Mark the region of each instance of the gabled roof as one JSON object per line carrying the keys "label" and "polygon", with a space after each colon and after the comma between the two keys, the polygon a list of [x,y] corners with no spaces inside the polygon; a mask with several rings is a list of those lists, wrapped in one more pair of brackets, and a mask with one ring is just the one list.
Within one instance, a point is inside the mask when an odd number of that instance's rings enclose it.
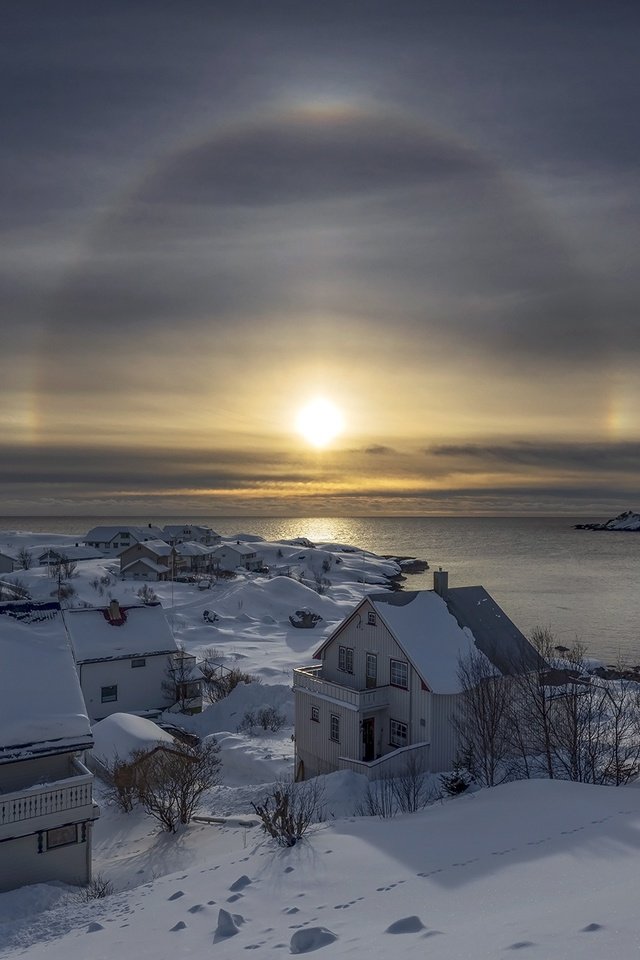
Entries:
{"label": "gabled roof", "polygon": [[15,601],[0,603],[0,764],[43,755],[86,749],[93,743],[88,717],[59,603],[55,602],[42,603]]}
{"label": "gabled roof", "polygon": [[165,525],[163,529],[164,533],[174,536],[178,534],[187,534],[194,531],[199,531],[204,534],[215,534],[215,532],[209,527],[205,525],[191,524],[183,524],[181,525]]}
{"label": "gabled roof", "polygon": [[174,548],[164,540],[155,538],[150,540],[141,541],[126,548],[122,553],[132,550],[135,546],[142,546],[159,556],[171,556],[172,552]]}
{"label": "gabled roof", "polygon": [[[356,609],[370,604],[432,692],[442,694],[458,693],[461,689],[458,673],[460,660],[477,651],[484,655],[498,673],[511,674],[535,668],[543,662],[536,651],[483,587],[450,588],[444,597],[432,590],[392,592],[369,594]],[[313,655],[317,658],[341,629],[342,623]]]}
{"label": "gabled roof", "polygon": [[215,549],[212,553],[217,554],[227,549],[230,549],[241,555],[254,555],[256,552],[255,546],[251,546],[244,543],[231,542],[233,543],[225,543]]}
{"label": "gabled roof", "polygon": [[136,540],[139,541],[162,537],[162,531],[158,528],[150,525],[146,527],[142,526],[121,524],[122,525],[105,525],[92,528],[84,537],[84,541],[110,542],[115,537],[123,532],[127,533]]}
{"label": "gabled roof", "polygon": [[168,574],[169,570],[167,566],[159,564],[145,556],[141,556],[122,567],[121,572],[122,574],[133,567],[142,565],[157,574]]}
{"label": "gabled roof", "polygon": [[38,546],[36,556],[38,560],[44,558],[48,555],[52,556],[57,556],[63,559],[71,561],[102,558],[104,554],[96,548],[90,547],[83,545],[65,545],[55,544],[47,547]]}
{"label": "gabled roof", "polygon": [[17,551],[11,550],[0,546],[0,556],[4,556],[13,561],[17,561],[18,557]]}
{"label": "gabled roof", "polygon": [[176,552],[179,556],[204,556],[212,554],[214,548],[194,541],[188,541],[186,542],[178,543],[175,548]]}
{"label": "gabled roof", "polygon": [[155,654],[176,654],[177,646],[161,605],[157,604],[137,605],[120,608],[121,618],[115,621],[109,620],[109,608],[79,608],[64,610],[64,619],[72,643],[77,663],[127,658],[135,656],[147,656]]}

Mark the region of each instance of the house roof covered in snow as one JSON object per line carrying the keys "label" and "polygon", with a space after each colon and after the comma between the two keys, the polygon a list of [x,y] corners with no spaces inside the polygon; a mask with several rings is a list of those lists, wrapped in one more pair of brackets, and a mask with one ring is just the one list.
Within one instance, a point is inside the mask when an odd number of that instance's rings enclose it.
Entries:
{"label": "house roof covered in snow", "polygon": [[[143,546],[158,556],[170,556],[175,548],[162,539],[155,538],[146,540],[137,545]],[[135,548],[136,544],[134,544],[126,548],[125,552]]]}
{"label": "house roof covered in snow", "polygon": [[154,538],[162,538],[162,531],[158,528],[150,525],[147,527],[142,527],[134,525],[105,525],[92,528],[83,538],[85,542],[109,542],[122,533],[126,533],[138,541],[148,540]]}
{"label": "house roof covered in snow", "polygon": [[92,744],[91,731],[70,645],[59,604],[51,601],[43,603],[14,601],[0,603],[0,763],[49,754],[85,749]]}
{"label": "house roof covered in snow", "polygon": [[177,554],[184,557],[189,556],[205,556],[213,553],[213,548],[194,541],[188,541],[186,542],[178,543],[175,548]]}
{"label": "house roof covered in snow", "polygon": [[[536,651],[482,586],[450,588],[444,597],[433,590],[388,592],[368,595],[360,606],[371,605],[392,634],[431,691],[440,694],[460,693],[459,665],[461,660],[477,651],[486,657],[496,671],[503,674],[511,674],[535,668],[543,662]],[[339,631],[339,627],[316,652],[316,658]]]}
{"label": "house roof covered in snow", "polygon": [[205,525],[191,524],[185,524],[183,525],[165,525],[163,529],[165,535],[173,536],[186,535],[191,535],[195,532],[199,533],[202,535],[216,535],[214,531],[209,527]]}
{"label": "house roof covered in snow", "polygon": [[64,611],[64,618],[78,663],[117,659],[158,654],[176,654],[177,645],[160,603],[120,607],[115,601],[115,607],[70,609]]}
{"label": "house roof covered in snow", "polygon": [[92,730],[95,742],[92,752],[94,756],[104,762],[111,763],[115,757],[122,761],[127,761],[133,752],[140,750],[149,750],[161,743],[171,747],[175,744],[174,737],[149,719],[125,713],[115,713],[93,725]]}
{"label": "house roof covered in snow", "polygon": [[55,544],[50,546],[44,547],[38,546],[36,557],[41,562],[46,562],[48,558],[52,560],[58,557],[64,560],[68,560],[72,561],[103,558],[104,554],[99,549],[83,545],[65,545]]}
{"label": "house roof covered in snow", "polygon": [[142,566],[151,571],[157,574],[161,574],[168,575],[168,570],[167,566],[159,564],[145,556],[141,556],[122,567],[121,572],[123,574],[127,571],[135,567]]}
{"label": "house roof covered in snow", "polygon": [[227,550],[232,550],[243,556],[252,556],[256,554],[256,548],[244,543],[233,542],[235,543],[227,543],[218,547],[213,551],[216,555],[222,553]]}

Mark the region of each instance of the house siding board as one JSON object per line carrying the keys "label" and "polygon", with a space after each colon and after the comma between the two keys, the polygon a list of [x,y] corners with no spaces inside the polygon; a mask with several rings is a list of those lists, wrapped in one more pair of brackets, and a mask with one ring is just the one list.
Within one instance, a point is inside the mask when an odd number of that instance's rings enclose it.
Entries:
{"label": "house siding board", "polygon": [[89,851],[90,847],[91,823],[86,826],[87,840],[50,850],[39,851],[38,833],[0,843],[0,892],[5,891],[31,883],[40,883],[56,881],[71,884],[85,884],[91,880]]}
{"label": "house siding board", "polygon": [[[170,658],[169,654],[150,655],[145,653],[146,664],[144,668],[132,669],[131,664],[132,657],[113,660],[103,660],[79,664],[81,685],[88,713],[92,722],[118,712],[140,712],[156,709],[164,709],[172,705],[173,700],[162,688],[163,682],[167,680],[167,669]],[[118,699],[112,702],[102,703],[101,696],[101,687],[118,685]]]}
{"label": "house siding board", "polygon": [[458,752],[459,742],[458,736],[452,721],[458,709],[461,699],[459,695],[431,695],[431,722],[433,734],[431,740],[431,769],[435,772],[451,770]]}

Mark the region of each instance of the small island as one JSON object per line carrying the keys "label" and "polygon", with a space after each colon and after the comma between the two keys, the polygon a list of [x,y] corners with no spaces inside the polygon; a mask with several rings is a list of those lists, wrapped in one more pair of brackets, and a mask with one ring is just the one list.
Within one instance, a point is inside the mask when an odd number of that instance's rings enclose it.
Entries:
{"label": "small island", "polygon": [[589,530],[599,530],[629,532],[640,532],[640,514],[629,510],[622,513],[604,523],[596,523],[576,524],[574,529]]}

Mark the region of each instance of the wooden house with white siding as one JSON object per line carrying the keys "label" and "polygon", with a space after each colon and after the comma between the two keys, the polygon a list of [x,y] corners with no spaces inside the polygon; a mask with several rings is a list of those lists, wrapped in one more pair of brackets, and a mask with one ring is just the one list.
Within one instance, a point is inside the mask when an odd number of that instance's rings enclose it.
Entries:
{"label": "wooden house with white siding", "polygon": [[434,573],[434,590],[377,593],[366,596],[313,655],[320,664],[294,669],[296,764],[296,779],[303,779],[347,768],[373,779],[401,772],[410,756],[418,759],[426,772],[451,770],[459,746],[452,720],[462,693],[458,672],[461,659],[478,651],[489,660],[497,674],[511,674],[520,670],[537,668],[541,660],[536,651],[482,586],[449,588],[447,572]]}

